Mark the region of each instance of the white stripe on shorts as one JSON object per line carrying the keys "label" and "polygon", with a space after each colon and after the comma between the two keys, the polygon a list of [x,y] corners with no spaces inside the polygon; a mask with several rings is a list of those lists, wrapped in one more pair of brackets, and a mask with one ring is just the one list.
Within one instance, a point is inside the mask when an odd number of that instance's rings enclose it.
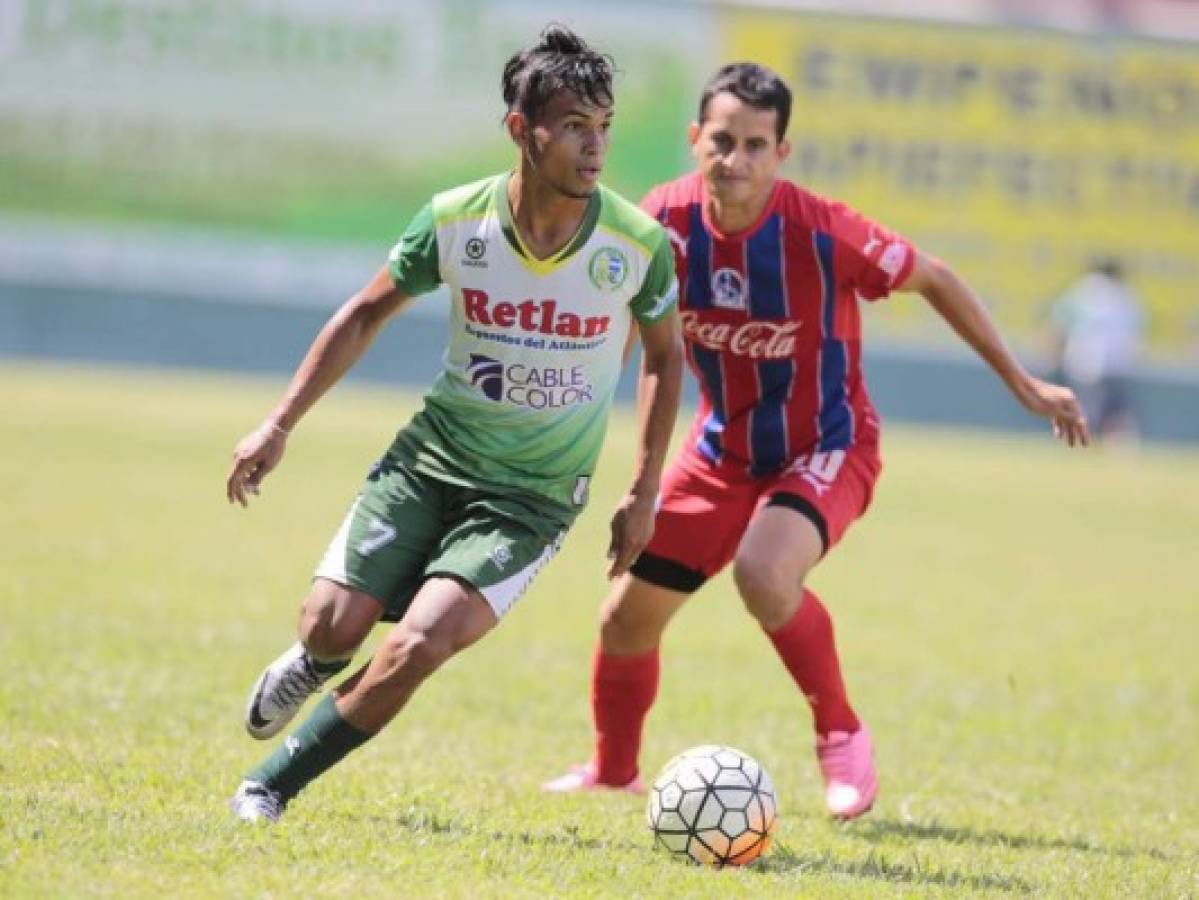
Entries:
{"label": "white stripe on shorts", "polygon": [[339,529],[330,543],[323,557],[317,567],[313,577],[325,578],[343,584],[347,584],[346,557],[346,551],[350,530],[356,511],[361,500],[360,495],[352,504]]}
{"label": "white stripe on shorts", "polygon": [[564,539],[566,531],[561,531],[551,545],[547,545],[540,556],[523,569],[504,580],[492,585],[478,589],[495,613],[498,620],[503,617],[528,588],[537,574],[558,552]]}

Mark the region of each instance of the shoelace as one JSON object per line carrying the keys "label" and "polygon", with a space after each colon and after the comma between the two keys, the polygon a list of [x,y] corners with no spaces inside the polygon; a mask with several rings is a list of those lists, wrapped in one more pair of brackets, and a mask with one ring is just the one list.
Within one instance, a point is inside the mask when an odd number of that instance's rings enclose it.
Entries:
{"label": "shoelace", "polygon": [[311,664],[306,657],[299,657],[298,665],[289,667],[286,672],[282,675],[273,692],[281,701],[285,705],[289,705],[305,698],[321,687],[325,679],[312,668]]}

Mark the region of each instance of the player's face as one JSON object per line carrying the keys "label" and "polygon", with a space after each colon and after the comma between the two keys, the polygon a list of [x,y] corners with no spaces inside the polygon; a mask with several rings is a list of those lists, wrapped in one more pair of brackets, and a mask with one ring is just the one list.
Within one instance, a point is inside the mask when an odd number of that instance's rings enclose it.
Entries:
{"label": "player's face", "polygon": [[749,105],[727,91],[715,95],[708,103],[704,123],[693,123],[690,130],[692,148],[710,196],[723,207],[753,207],[766,202],[770,195],[778,169],[790,152],[789,141],[779,141],[776,133],[777,113],[774,109],[765,110]]}
{"label": "player's face", "polygon": [[613,115],[613,107],[592,105],[570,91],[563,90],[556,94],[539,114],[536,122],[521,121],[510,126],[535,176],[557,192],[574,199],[587,199],[597,188],[610,141],[609,131]]}

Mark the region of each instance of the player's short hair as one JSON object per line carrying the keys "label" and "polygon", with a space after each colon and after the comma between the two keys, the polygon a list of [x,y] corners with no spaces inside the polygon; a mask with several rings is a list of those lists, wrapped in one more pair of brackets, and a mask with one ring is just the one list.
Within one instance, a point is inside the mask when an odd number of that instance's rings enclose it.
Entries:
{"label": "player's short hair", "polygon": [[738,62],[724,65],[708,80],[701,95],[699,106],[698,121],[703,124],[710,101],[718,94],[727,92],[753,107],[763,110],[774,110],[776,114],[776,131],[778,140],[782,141],[786,133],[791,112],[792,98],[790,89],[779,75],[765,66],[750,62]]}
{"label": "player's short hair", "polygon": [[1099,254],[1092,258],[1091,265],[1092,270],[1115,280],[1123,280],[1125,276],[1124,266],[1120,258],[1110,254]]}
{"label": "player's short hair", "polygon": [[502,94],[508,110],[521,112],[531,121],[535,121],[554,95],[567,89],[589,104],[602,107],[611,106],[613,101],[612,81],[614,65],[611,57],[594,50],[579,36],[558,23],[552,23],[543,30],[538,44],[513,55],[505,66],[502,78]]}

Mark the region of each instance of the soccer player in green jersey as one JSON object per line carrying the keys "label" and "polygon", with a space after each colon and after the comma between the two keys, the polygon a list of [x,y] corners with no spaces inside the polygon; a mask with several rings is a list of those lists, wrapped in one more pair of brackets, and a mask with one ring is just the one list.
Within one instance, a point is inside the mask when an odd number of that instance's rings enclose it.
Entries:
{"label": "soccer player in green jersey", "polygon": [[381,270],[337,311],[316,338],[279,404],[237,447],[226,487],[228,500],[244,505],[283,456],[288,434],[317,399],[354,364],[386,321],[411,298],[444,284],[451,294],[450,337],[444,368],[418,412],[375,465],[320,564],[299,615],[298,642],[264,670],[250,695],[245,727],[257,739],[273,737],[329,678],[343,669],[378,620],[397,622],[368,662],[322,701],[276,751],[245,776],[231,803],[240,819],[275,821],[299,790],[383,728],[438,666],[492,629],[550,559],[585,502],[630,329],[636,324],[645,351],[638,383],[639,441],[631,485],[612,518],[611,575],[623,574],[651,537],[655,496],[678,403],[682,362],[673,261],[666,235],[654,220],[600,184],[613,110],[611,61],[561,26],[549,26],[537,45],[510,58],[502,76],[506,128],[520,154],[515,170],[436,195],[413,219]]}

